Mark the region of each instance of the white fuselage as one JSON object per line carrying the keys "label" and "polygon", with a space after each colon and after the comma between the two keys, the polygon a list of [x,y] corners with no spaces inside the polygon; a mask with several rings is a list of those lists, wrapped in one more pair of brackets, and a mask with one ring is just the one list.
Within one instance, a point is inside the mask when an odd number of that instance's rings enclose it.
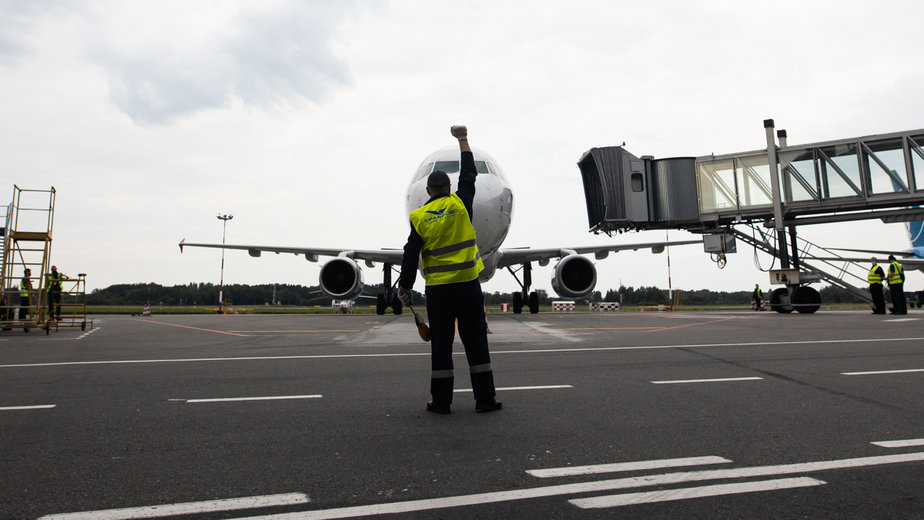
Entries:
{"label": "white fuselage", "polygon": [[[476,192],[473,204],[473,217],[472,221],[476,231],[476,240],[485,268],[479,277],[482,282],[489,280],[494,274],[499,258],[500,247],[508,232],[512,216],[513,196],[510,186],[497,162],[488,154],[474,147],[473,154],[478,174],[476,182]],[[438,150],[426,158],[418,168],[408,188],[406,200],[406,210],[407,214],[425,204],[430,198],[426,191],[426,181],[430,173],[435,170],[443,170],[449,175],[453,192],[458,188],[460,169],[460,152],[457,145]]]}

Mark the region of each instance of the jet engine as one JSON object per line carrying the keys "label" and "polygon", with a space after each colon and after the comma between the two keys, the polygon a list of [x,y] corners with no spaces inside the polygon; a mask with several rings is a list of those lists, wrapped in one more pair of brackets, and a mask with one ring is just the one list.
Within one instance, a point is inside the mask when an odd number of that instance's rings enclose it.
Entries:
{"label": "jet engine", "polygon": [[328,261],[320,270],[320,287],[325,294],[334,299],[352,299],[361,293],[363,289],[363,280],[361,268],[357,263],[348,258],[339,257]]}
{"label": "jet engine", "polygon": [[585,257],[575,254],[571,254],[561,259],[554,267],[554,273],[551,283],[553,288],[560,297],[581,298],[591,293],[596,283],[596,270],[592,262]]}

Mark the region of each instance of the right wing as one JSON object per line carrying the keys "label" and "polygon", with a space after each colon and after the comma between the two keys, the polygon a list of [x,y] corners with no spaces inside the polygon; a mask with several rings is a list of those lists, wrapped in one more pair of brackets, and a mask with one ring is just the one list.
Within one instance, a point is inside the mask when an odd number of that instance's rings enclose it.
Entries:
{"label": "right wing", "polygon": [[259,257],[263,252],[286,253],[297,255],[304,255],[309,261],[317,262],[319,256],[344,257],[356,260],[400,265],[403,257],[403,249],[380,249],[374,250],[297,247],[222,244],[202,243],[187,243],[184,239],[178,244],[182,253],[184,247],[196,247],[241,250],[246,250],[251,257]]}

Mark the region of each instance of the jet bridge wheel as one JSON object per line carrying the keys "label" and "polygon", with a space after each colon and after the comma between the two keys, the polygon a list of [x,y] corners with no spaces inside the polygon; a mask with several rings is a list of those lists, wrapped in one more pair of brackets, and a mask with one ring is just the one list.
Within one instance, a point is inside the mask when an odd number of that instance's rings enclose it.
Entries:
{"label": "jet bridge wheel", "polygon": [[778,288],[773,290],[770,296],[771,309],[779,313],[789,313],[793,312],[794,308],[791,303],[789,293],[787,288]]}
{"label": "jet bridge wheel", "polygon": [[814,288],[807,286],[801,286],[794,289],[792,296],[792,302],[797,312],[809,314],[816,312],[820,307],[821,300],[820,295]]}

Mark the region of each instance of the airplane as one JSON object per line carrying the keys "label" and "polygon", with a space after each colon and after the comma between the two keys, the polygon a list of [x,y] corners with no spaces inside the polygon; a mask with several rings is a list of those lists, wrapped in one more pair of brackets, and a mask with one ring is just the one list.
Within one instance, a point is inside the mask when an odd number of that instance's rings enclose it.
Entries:
{"label": "airplane", "polygon": [[[919,269],[924,270],[924,221],[914,221],[904,223],[911,247],[910,249],[890,251],[888,250],[880,250],[849,248],[828,248],[829,250],[854,252],[875,255],[880,255],[879,261],[886,261],[887,255],[894,255],[903,268],[912,270]],[[856,262],[868,262],[870,258],[844,258],[842,259]]]}
{"label": "airplane", "polygon": [[[491,279],[498,268],[506,268],[513,276],[522,290],[513,294],[513,312],[520,314],[525,305],[531,313],[538,313],[539,297],[535,291],[531,292],[531,262],[546,266],[553,259],[559,259],[553,270],[552,287],[561,298],[582,298],[591,293],[596,285],[596,269],[593,262],[583,255],[593,253],[597,260],[602,260],[612,252],[627,250],[651,249],[654,254],[661,253],[668,246],[703,243],[698,240],[537,249],[525,247],[501,248],[510,226],[513,209],[513,191],[497,161],[482,149],[472,147],[477,172],[476,193],[473,203],[473,224],[476,230],[476,241],[485,268],[478,277],[482,283]],[[333,257],[320,268],[320,288],[327,297],[339,300],[353,299],[362,292],[364,285],[360,261],[372,269],[376,263],[383,264],[383,285],[386,291],[377,296],[376,313],[382,315],[390,305],[394,314],[402,314],[402,305],[397,296],[397,281],[392,284],[392,273],[395,265],[400,266],[403,255],[403,248],[385,248],[372,250],[198,243],[187,243],[184,238],[178,245],[182,254],[184,247],[197,247],[245,250],[253,257],[259,257],[264,252],[302,254],[308,261],[317,262],[321,256]],[[427,202],[426,181],[431,171],[442,170],[447,173],[453,186],[457,186],[460,172],[460,152],[458,146],[448,146],[432,153],[423,160],[415,172],[406,192],[405,216]],[[522,281],[516,274],[522,272]]]}

